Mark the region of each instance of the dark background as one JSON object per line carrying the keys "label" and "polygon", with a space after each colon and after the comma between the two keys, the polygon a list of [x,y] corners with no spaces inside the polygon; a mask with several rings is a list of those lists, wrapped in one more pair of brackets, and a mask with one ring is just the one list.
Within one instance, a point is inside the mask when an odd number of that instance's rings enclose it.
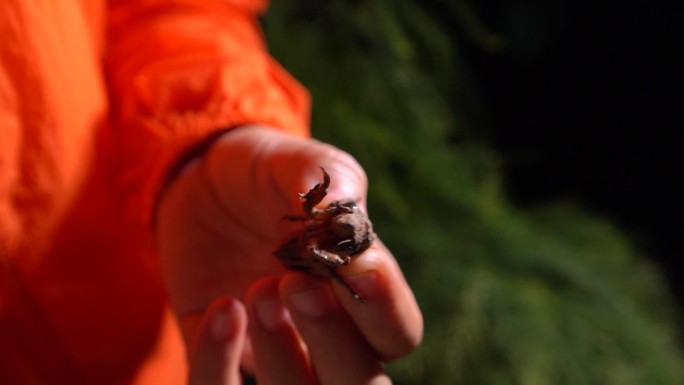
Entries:
{"label": "dark background", "polygon": [[[678,3],[650,2],[639,8],[629,2],[599,3],[553,0],[304,1],[274,1],[265,22],[273,55],[310,90],[314,101],[312,120],[314,137],[350,152],[362,163],[373,185],[367,200],[376,230],[398,258],[420,304],[426,324],[424,342],[413,355],[390,366],[399,384],[438,383],[490,384],[543,382],[557,384],[597,383],[679,385],[684,383],[680,314],[662,296],[661,278],[638,255],[650,255],[676,281],[681,251],[678,194],[674,189],[679,175],[677,138],[679,63],[674,62],[681,30]],[[518,206],[550,205],[534,210],[518,210],[500,193],[501,171],[505,172],[505,187]],[[610,223],[616,223],[628,237],[621,236]],[[639,251],[624,243],[627,237]]]}
{"label": "dark background", "polygon": [[[682,178],[682,141],[678,135],[682,127],[682,71],[684,63],[675,57],[682,52],[683,23],[682,1],[664,0],[647,2],[625,1],[489,0],[470,3],[474,12],[490,31],[503,37],[504,47],[498,52],[489,52],[471,40],[460,41],[479,91],[470,96],[485,108],[480,112],[490,131],[486,133],[502,155],[509,196],[519,205],[530,206],[558,199],[571,199],[595,213],[615,221],[641,251],[662,266],[680,303],[684,303],[684,285],[679,278],[684,250],[681,202],[682,188],[677,186]],[[465,35],[459,26],[454,26],[456,35]]]}

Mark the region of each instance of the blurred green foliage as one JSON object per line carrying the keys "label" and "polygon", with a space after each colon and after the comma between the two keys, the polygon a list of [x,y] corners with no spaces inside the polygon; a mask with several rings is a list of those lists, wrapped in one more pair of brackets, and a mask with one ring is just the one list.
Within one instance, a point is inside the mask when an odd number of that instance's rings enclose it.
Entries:
{"label": "blurred green foliage", "polygon": [[[417,296],[426,320],[425,342],[413,355],[388,366],[397,384],[616,384],[684,384],[684,358],[677,344],[674,307],[656,269],[638,255],[624,236],[609,223],[563,203],[524,212],[509,205],[502,193],[498,156],[477,138],[477,122],[470,121],[461,101],[468,96],[467,68],[463,64],[456,39],[447,32],[447,21],[465,23],[470,35],[481,30],[476,21],[464,21],[463,2],[390,0],[358,1],[274,1],[263,23],[274,56],[312,92],[314,104],[312,123],[314,136],[352,153],[366,169],[370,179],[369,210],[377,231],[397,256]],[[486,49],[495,49],[501,42],[480,35]],[[438,17],[424,5],[428,3],[444,11]]]}

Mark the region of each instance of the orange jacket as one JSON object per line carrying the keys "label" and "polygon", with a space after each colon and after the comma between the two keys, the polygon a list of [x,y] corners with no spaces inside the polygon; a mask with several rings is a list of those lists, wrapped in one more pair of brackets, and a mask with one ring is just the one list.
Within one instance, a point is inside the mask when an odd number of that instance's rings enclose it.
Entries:
{"label": "orange jacket", "polygon": [[268,56],[256,19],[267,3],[259,0],[3,0],[0,9],[0,384],[180,384],[185,378],[183,348],[156,271],[154,253],[148,245],[149,231],[146,223],[161,176],[179,156],[180,152],[217,131],[251,122],[268,124],[301,136],[308,135],[308,97],[305,91]]}

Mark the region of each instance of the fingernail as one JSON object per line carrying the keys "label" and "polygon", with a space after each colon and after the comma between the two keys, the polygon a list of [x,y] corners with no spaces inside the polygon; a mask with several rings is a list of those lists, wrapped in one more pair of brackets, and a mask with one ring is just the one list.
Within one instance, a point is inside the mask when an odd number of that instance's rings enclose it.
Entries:
{"label": "fingernail", "polygon": [[327,291],[321,286],[290,294],[288,298],[295,310],[305,315],[312,317],[319,317],[329,313],[331,309],[331,300]]}
{"label": "fingernail", "polygon": [[285,327],[290,323],[289,314],[279,301],[262,301],[254,304],[255,312],[260,325],[267,331],[276,331]]}
{"label": "fingernail", "polygon": [[348,276],[346,276],[343,278],[361,297],[367,299],[372,296],[377,291],[378,283],[378,272],[374,270]]}
{"label": "fingernail", "polygon": [[235,330],[235,320],[236,304],[235,300],[223,302],[215,311],[210,321],[210,332],[213,338],[217,340],[222,340],[231,336]]}

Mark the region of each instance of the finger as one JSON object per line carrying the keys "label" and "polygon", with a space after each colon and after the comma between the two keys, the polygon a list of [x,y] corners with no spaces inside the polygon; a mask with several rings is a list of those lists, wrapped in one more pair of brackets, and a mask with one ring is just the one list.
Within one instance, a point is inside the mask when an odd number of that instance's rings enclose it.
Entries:
{"label": "finger", "polygon": [[[323,182],[323,176],[319,167],[324,168],[329,175],[331,180],[325,197],[321,203],[322,207],[332,201],[340,199],[354,199],[364,207],[367,188],[367,178],[363,169],[353,157],[347,153],[330,145],[312,140],[307,141],[297,140],[291,140],[289,146],[283,148],[282,154],[273,158],[274,180],[276,184],[285,196],[292,196],[292,201],[295,205],[294,209],[300,210],[300,200],[292,191],[305,193],[317,184]],[[284,162],[282,158],[288,157],[288,161]]]}
{"label": "finger", "polygon": [[244,167],[245,178],[254,181],[253,191],[265,191],[272,193],[274,187],[281,197],[286,197],[287,201],[279,203],[288,205],[295,213],[301,209],[297,193],[304,193],[316,184],[322,181],[321,166],[327,170],[333,180],[328,191],[329,195],[327,201],[342,198],[366,198],[367,178],[362,168],[351,155],[331,145],[309,138],[299,138],[264,126],[250,125],[230,134],[226,139],[233,143],[242,142],[247,143],[251,155],[242,158],[252,159],[248,167]]}
{"label": "finger", "polygon": [[408,285],[395,259],[387,249],[379,240],[375,240],[372,246],[363,253],[355,257],[350,265],[338,268],[338,272],[343,278],[366,302],[362,303],[352,298],[348,290],[340,285],[334,283],[333,288],[345,309],[361,332],[375,350],[387,361],[402,357],[414,350],[422,340],[423,332],[423,318],[412,291]]}
{"label": "finger", "polygon": [[[301,213],[301,202],[297,194],[306,192],[322,180],[320,165],[327,169],[333,180],[323,205],[334,199],[347,198],[358,199],[363,207],[367,188],[366,176],[361,167],[352,156],[332,146],[312,139],[296,137],[265,126],[257,125],[248,125],[231,131],[220,138],[204,156],[207,177],[217,195],[224,204],[223,211],[236,215],[257,219],[250,222],[264,224],[257,228],[249,228],[251,232],[267,234],[286,234],[296,228],[294,224],[281,220],[283,215]],[[227,167],[231,169],[231,178],[226,180],[225,171]],[[236,180],[242,181],[238,185],[231,182]]]}
{"label": "finger", "polygon": [[392,384],[383,368],[376,353],[356,327],[330,289],[330,282],[298,272],[285,274],[280,285],[280,297],[286,305],[301,336],[307,345],[316,374],[321,384],[329,385],[368,384],[373,385]]}
{"label": "finger", "polygon": [[[338,284],[334,286],[345,307],[373,347],[380,353],[383,358],[389,360],[404,356],[416,348],[422,339],[423,329],[423,319],[415,298],[393,256],[380,242],[376,241],[372,247],[363,254],[356,257],[351,266],[339,269],[340,273],[349,277],[350,282],[359,287],[359,291],[368,291],[367,295],[375,299],[366,307],[350,298]],[[278,151],[270,152],[269,160],[275,162],[268,168],[273,170],[270,175],[275,185],[282,195],[292,197],[293,212],[301,212],[300,203],[292,191],[305,192],[323,179],[318,165],[325,167],[331,179],[327,197],[320,205],[324,205],[332,200],[348,198],[357,199],[360,206],[364,207],[367,184],[367,178],[362,168],[352,156],[332,146],[318,142],[308,141],[275,133],[281,137],[278,143]]]}
{"label": "finger", "polygon": [[237,300],[230,298],[222,298],[212,304],[204,317],[192,347],[190,357],[190,372],[189,385],[237,385],[241,383],[239,369],[242,352],[246,336],[247,318],[244,306]]}
{"label": "finger", "polygon": [[278,294],[278,278],[271,277],[260,280],[250,287],[245,299],[249,316],[249,331],[258,382],[263,385],[296,384],[306,385],[317,383],[311,370],[306,353],[299,337],[295,331],[289,314],[281,303]]}

